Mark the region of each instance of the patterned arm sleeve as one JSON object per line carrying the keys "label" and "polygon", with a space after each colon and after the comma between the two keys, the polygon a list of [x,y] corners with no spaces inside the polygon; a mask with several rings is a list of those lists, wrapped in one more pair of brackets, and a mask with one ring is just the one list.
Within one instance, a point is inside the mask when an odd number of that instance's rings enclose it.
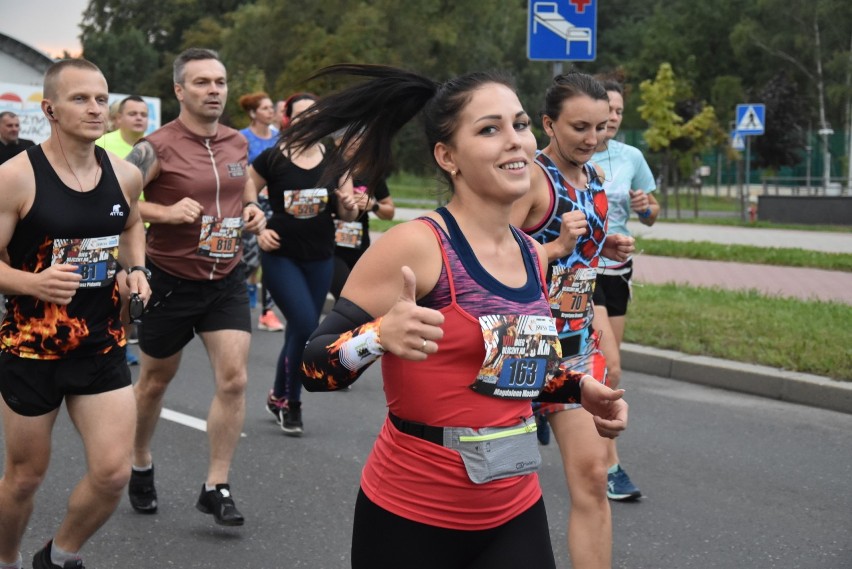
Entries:
{"label": "patterned arm sleeve", "polygon": [[598,381],[607,386],[607,371],[605,358],[599,347],[599,336],[595,332],[593,338],[582,352],[574,356],[561,360],[556,372],[552,378],[548,381],[536,401],[546,403],[581,403],[581,389],[583,381]]}
{"label": "patterned arm sleeve", "polygon": [[379,341],[379,329],[381,317],[375,319],[361,308],[345,298],[341,298],[335,305],[334,309],[320,324],[308,341],[303,357],[301,369],[303,376],[303,385],[307,391],[333,391],[343,389],[350,385],[375,361],[385,352]]}
{"label": "patterned arm sleeve", "polygon": [[545,403],[554,403],[577,404],[581,403],[581,381],[587,374],[570,369],[567,361],[563,361],[554,376],[546,383],[544,388],[535,401]]}

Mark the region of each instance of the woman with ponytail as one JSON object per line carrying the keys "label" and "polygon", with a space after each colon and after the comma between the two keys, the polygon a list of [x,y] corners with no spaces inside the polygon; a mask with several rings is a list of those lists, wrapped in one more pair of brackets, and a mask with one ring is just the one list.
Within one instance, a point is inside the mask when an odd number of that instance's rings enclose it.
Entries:
{"label": "woman with ponytail", "polygon": [[[267,395],[266,407],[287,436],[300,437],[304,431],[301,398],[302,383],[298,369],[306,341],[317,325],[331,284],[334,264],[335,234],[334,217],[350,221],[355,219],[359,210],[352,191],[352,182],[346,171],[335,169],[337,176],[328,176],[334,160],[320,141],[294,148],[283,139],[259,154],[249,167],[249,182],[258,192],[267,187],[271,214],[266,228],[258,236],[264,285],[283,314],[287,324],[284,334],[284,344],[279,355],[273,387]],[[297,94],[288,99],[286,114],[290,125],[298,124],[300,115],[310,110],[317,97],[307,94]]]}
{"label": "woman with ponytail", "polygon": [[546,515],[536,471],[540,461],[530,400],[581,401],[606,428],[618,433],[626,424],[626,406],[620,395],[591,378],[559,371],[558,339],[543,285],[544,248],[509,225],[512,204],[528,192],[536,143],[528,119],[508,79],[499,74],[473,73],[439,84],[416,74],[388,67],[342,65],[324,69],[317,76],[360,76],[366,80],[319,100],[309,114],[283,134],[291,147],[307,146],[343,128],[342,150],[356,137],[360,142],[353,154],[333,159],[330,177],[357,170],[371,188],[389,172],[391,139],[401,127],[422,112],[429,149],[453,193],[448,205],[415,220],[395,226],[366,251],[354,268],[332,313],[319,325],[306,346],[302,367],[304,387],[315,392],[346,388],[382,355],[382,374],[389,413],[363,471],[354,519],[352,562],[353,568],[555,568]]}
{"label": "woman with ponytail", "polygon": [[[625,258],[633,249],[633,239],[620,235],[606,236],[608,202],[603,187],[603,172],[590,161],[605,133],[609,110],[607,92],[599,82],[589,75],[573,71],[555,78],[546,93],[542,123],[550,143],[536,155],[530,192],[514,205],[511,221],[542,244],[547,252],[549,301],[557,327],[564,368],[589,375],[602,382],[606,381],[606,362],[599,348],[599,336],[592,328],[593,309],[592,299],[599,260],[603,250],[612,258]],[[577,569],[611,567],[612,531],[611,513],[606,493],[607,473],[607,439],[619,434],[602,428],[596,417],[574,402],[539,402],[533,406],[540,420],[538,433],[543,444],[547,444],[549,438],[540,436],[551,426],[559,445],[571,500],[568,530],[568,545],[572,566]]]}

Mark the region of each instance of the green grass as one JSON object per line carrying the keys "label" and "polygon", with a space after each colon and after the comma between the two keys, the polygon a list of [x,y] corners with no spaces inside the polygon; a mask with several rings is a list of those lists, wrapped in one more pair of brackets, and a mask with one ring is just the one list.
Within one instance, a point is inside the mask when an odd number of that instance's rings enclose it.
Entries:
{"label": "green grass", "polygon": [[371,232],[384,232],[396,225],[403,222],[403,220],[386,220],[371,218],[369,223]]}
{"label": "green grass", "polygon": [[[698,201],[698,207],[700,211],[739,212],[740,210],[739,199],[721,196],[701,195]],[[681,212],[681,216],[691,216],[694,210],[695,202],[695,198],[694,193],[686,194],[682,188],[679,199]],[[670,215],[675,215],[675,203],[674,194],[670,193],[667,197]],[[655,191],[654,195],[658,201],[662,204],[662,197],[659,191]]]}
{"label": "green grass", "polygon": [[720,244],[708,242],[680,241],[658,239],[636,238],[636,250],[649,255],[708,260],[796,267],[804,267],[852,272],[852,254],[818,252],[794,248],[776,248]]}
{"label": "green grass", "polygon": [[814,374],[852,382],[852,359],[849,348],[852,344],[852,307],[841,303],[809,301],[766,297],[754,291],[741,292],[670,285],[636,285],[628,319],[625,341],[642,345],[674,350],[684,353],[709,356]]}
{"label": "green grass", "polygon": [[436,178],[423,177],[410,174],[403,172],[398,172],[388,178],[387,182],[391,194],[395,203],[406,202],[420,203],[425,202],[437,203],[440,196],[444,196],[447,191],[446,185]]}

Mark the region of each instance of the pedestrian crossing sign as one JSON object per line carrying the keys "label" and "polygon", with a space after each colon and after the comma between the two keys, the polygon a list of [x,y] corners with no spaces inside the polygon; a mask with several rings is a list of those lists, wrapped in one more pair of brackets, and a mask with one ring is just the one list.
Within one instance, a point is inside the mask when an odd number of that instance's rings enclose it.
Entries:
{"label": "pedestrian crossing sign", "polygon": [[736,131],[741,135],[762,135],[765,131],[765,104],[739,104],[736,108]]}
{"label": "pedestrian crossing sign", "polygon": [[731,139],[731,147],[735,150],[741,151],[745,149],[745,141],[743,136],[740,132],[735,130],[731,132],[730,141]]}

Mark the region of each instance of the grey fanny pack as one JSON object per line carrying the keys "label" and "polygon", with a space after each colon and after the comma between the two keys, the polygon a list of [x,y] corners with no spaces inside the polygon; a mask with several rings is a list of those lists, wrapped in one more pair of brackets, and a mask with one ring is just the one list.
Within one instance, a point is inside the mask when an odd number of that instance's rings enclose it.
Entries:
{"label": "grey fanny pack", "polygon": [[476,484],[481,484],[500,479],[536,472],[542,462],[536,435],[536,424],[534,415],[509,427],[489,427],[478,429],[463,427],[436,427],[403,420],[390,413],[390,421],[401,431],[456,451],[460,454],[470,480]]}

